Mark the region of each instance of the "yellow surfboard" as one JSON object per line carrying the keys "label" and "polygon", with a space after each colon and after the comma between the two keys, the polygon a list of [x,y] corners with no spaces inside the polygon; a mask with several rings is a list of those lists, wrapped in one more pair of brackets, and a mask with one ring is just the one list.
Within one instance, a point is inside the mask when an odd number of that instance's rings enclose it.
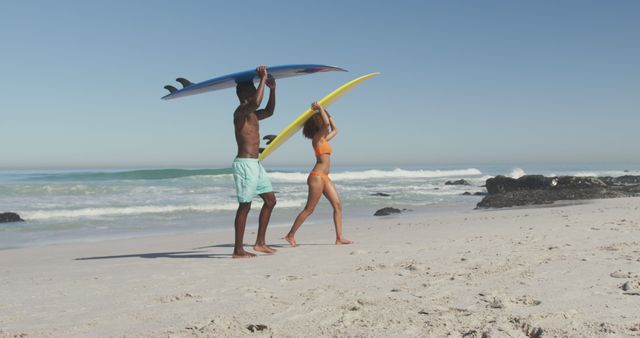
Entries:
{"label": "yellow surfboard", "polygon": [[[263,160],[284,143],[294,134],[302,128],[304,124],[315,112],[310,107],[288,126],[278,134],[260,154],[258,159]],[[344,94],[356,86],[368,79],[379,74],[379,72],[368,74],[355,79],[343,85],[335,90],[325,97],[317,102],[324,107],[326,107],[334,102]]]}

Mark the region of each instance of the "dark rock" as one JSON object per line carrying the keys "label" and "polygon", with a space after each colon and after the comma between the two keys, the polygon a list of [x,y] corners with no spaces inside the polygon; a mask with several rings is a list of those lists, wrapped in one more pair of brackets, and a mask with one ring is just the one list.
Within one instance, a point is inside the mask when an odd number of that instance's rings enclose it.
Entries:
{"label": "dark rock", "polygon": [[560,189],[577,189],[600,188],[604,188],[608,186],[601,180],[595,177],[582,177],[566,176],[558,177],[556,182],[553,188]]}
{"label": "dark rock", "polygon": [[477,196],[486,196],[487,194],[487,192],[481,191],[477,192],[476,192],[472,195]]}
{"label": "dark rock", "polygon": [[268,326],[264,325],[265,324],[261,324],[253,325],[255,324],[251,324],[247,326],[247,329],[252,332],[261,331],[268,329]]}
{"label": "dark rock", "polygon": [[494,208],[529,205],[548,204],[560,200],[577,200],[634,196],[640,194],[640,184],[634,184],[640,181],[640,176],[624,176],[616,178],[606,177],[599,178],[591,177],[564,176],[560,177],[547,177],[540,175],[526,175],[516,179],[500,176],[486,180],[487,194],[477,206],[479,208]]}
{"label": "dark rock", "polygon": [[608,185],[616,185],[620,186],[629,185],[635,185],[640,184],[640,176],[626,175],[618,177],[599,177],[599,179]]}
{"label": "dark rock", "polygon": [[6,212],[4,213],[0,213],[0,223],[17,222],[24,222],[24,220],[16,213],[10,212]]}
{"label": "dark rock", "polygon": [[499,175],[493,178],[487,179],[486,184],[487,191],[489,195],[493,194],[524,190],[543,189],[550,188],[558,182],[553,182],[558,179],[554,177],[545,177],[541,175],[526,175],[516,179]]}
{"label": "dark rock", "polygon": [[473,195],[469,192],[467,191],[461,194],[464,196],[468,196]]}
{"label": "dark rock", "polygon": [[470,183],[463,179],[459,179],[461,180],[451,181],[449,181],[445,182],[445,185],[471,185]]}
{"label": "dark rock", "polygon": [[391,207],[386,207],[376,211],[374,214],[374,216],[385,216],[398,213],[399,213],[403,212],[399,209]]}
{"label": "dark rock", "polygon": [[389,194],[378,192],[370,194],[372,196],[388,197],[390,196]]}

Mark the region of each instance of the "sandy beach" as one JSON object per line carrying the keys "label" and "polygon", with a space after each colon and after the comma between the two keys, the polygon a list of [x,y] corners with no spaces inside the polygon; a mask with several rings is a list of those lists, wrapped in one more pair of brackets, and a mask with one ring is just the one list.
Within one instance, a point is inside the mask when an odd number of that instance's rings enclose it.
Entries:
{"label": "sandy beach", "polygon": [[96,242],[88,242],[4,250],[0,254],[0,337],[221,337],[262,336],[285,337],[347,336],[352,337],[601,337],[640,336],[640,198],[620,198],[549,207],[455,212],[421,213],[413,212],[382,218],[371,217],[345,223],[346,234],[357,243],[349,246],[333,246],[333,231],[330,221],[301,228],[298,248],[291,248],[280,239],[287,229],[272,228],[267,235],[279,251],[276,255],[240,260],[229,259],[232,248],[232,229],[225,231]]}

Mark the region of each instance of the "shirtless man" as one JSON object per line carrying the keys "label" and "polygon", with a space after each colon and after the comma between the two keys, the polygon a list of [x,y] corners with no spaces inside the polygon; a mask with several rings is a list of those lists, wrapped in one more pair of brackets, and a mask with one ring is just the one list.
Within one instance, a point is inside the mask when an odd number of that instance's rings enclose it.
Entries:
{"label": "shirtless man", "polygon": [[[258,194],[264,201],[259,217],[259,227],[256,241],[253,247],[255,251],[272,254],[277,251],[265,244],[266,231],[272,211],[276,203],[276,198],[266,172],[258,158],[260,138],[259,133],[259,120],[273,116],[275,105],[275,92],[276,84],[274,79],[267,79],[267,66],[260,66],[256,70],[260,78],[259,87],[256,89],[252,81],[237,84],[236,91],[240,104],[234,113],[235,136],[238,147],[238,152],[232,166],[239,205],[235,219],[235,245],[232,258],[249,258],[257,256],[243,249],[243,240],[247,217],[250,210],[253,197]],[[270,93],[267,105],[264,109],[257,110],[262,102],[265,84],[270,89]]]}

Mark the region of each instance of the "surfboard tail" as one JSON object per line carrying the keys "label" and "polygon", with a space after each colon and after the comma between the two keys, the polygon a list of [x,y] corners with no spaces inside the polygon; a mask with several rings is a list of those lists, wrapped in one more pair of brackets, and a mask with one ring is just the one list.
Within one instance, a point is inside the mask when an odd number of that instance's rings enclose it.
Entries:
{"label": "surfboard tail", "polygon": [[167,85],[163,87],[168,90],[170,93],[170,94],[174,93],[178,91],[178,89],[173,86],[169,85]]}
{"label": "surfboard tail", "polygon": [[267,140],[266,145],[270,145],[274,140],[275,138],[276,140],[277,135],[267,135],[263,137],[263,140]]}
{"label": "surfboard tail", "polygon": [[193,83],[185,78],[180,77],[175,80],[180,83],[183,87],[184,88],[188,87],[189,86],[193,85]]}

